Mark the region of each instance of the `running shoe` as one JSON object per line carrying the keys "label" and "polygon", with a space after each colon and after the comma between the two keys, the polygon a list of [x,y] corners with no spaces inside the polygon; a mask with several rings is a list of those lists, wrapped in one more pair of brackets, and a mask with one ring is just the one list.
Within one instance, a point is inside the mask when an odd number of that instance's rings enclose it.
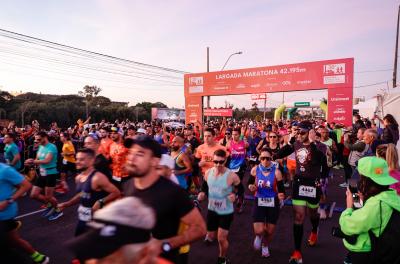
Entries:
{"label": "running shoe", "polygon": [[253,242],[253,248],[256,250],[260,250],[261,248],[262,241],[261,237],[257,235],[256,237],[255,235],[255,238]]}
{"label": "running shoe", "polygon": [[38,264],[48,264],[50,259],[48,258],[50,257],[40,254],[36,255],[32,260],[33,260],[33,263]]}
{"label": "running shoe", "polygon": [[292,254],[289,260],[289,264],[301,264],[303,263],[302,258],[302,256],[300,252],[301,251],[295,250]]}
{"label": "running shoe", "polygon": [[57,188],[56,187],[55,192],[60,194],[64,194],[68,192],[68,189],[67,189],[63,187],[59,187],[61,188]]}
{"label": "running shoe", "polygon": [[339,187],[346,188],[350,185],[346,182],[343,183],[339,184]]}
{"label": "running shoe", "polygon": [[53,213],[55,209],[52,207],[48,207],[42,212],[41,216],[44,218],[47,218],[48,217]]}
{"label": "running shoe", "polygon": [[55,209],[53,212],[48,218],[49,221],[53,221],[61,217],[62,215],[63,217],[63,213],[62,211],[58,211],[58,213]]}
{"label": "running shoe", "polygon": [[261,256],[265,258],[269,257],[270,255],[269,248],[267,246],[263,246],[262,249],[261,254],[262,252]]}
{"label": "running shoe", "polygon": [[313,233],[312,231],[308,239],[308,245],[312,247],[316,245],[317,244],[318,236],[318,231],[314,233],[314,231]]}

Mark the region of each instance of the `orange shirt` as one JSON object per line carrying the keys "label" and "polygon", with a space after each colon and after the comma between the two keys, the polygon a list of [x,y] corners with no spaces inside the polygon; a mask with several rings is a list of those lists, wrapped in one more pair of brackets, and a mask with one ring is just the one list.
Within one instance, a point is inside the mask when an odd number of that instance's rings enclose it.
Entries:
{"label": "orange shirt", "polygon": [[110,147],[113,142],[110,138],[105,138],[101,140],[98,152],[103,155],[107,158],[111,157],[110,156]]}
{"label": "orange shirt", "polygon": [[119,143],[113,142],[110,146],[110,156],[112,160],[111,168],[112,170],[112,175],[118,177],[125,177],[129,174],[125,171],[124,167],[128,153],[128,149],[122,144],[124,143]]}
{"label": "orange shirt", "polygon": [[201,170],[203,174],[204,175],[206,171],[214,166],[213,160],[214,152],[219,149],[223,149],[223,150],[227,151],[225,147],[217,143],[212,147],[207,146],[209,145],[204,144],[200,145],[196,150],[196,152],[195,156],[197,159],[201,159],[201,161],[205,161],[206,162],[204,166],[201,167]]}

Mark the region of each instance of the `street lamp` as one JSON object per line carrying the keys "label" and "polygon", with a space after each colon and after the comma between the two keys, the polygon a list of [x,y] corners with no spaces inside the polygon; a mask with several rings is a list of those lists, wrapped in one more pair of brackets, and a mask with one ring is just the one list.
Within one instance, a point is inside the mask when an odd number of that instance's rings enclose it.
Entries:
{"label": "street lamp", "polygon": [[244,52],[240,51],[235,53],[234,53],[229,56],[221,70],[221,71],[224,70],[225,67],[232,56],[236,55],[240,55]]}

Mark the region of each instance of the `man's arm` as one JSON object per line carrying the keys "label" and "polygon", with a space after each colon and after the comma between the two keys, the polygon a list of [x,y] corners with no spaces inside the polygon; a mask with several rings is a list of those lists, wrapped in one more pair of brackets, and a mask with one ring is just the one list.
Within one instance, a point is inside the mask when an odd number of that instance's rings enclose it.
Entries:
{"label": "man's arm", "polygon": [[184,245],[188,244],[200,238],[206,234],[206,226],[205,222],[197,208],[193,208],[191,211],[180,219],[180,220],[189,227],[181,234],[168,239],[166,240],[171,244],[172,248],[177,248]]}
{"label": "man's arm", "polygon": [[47,164],[51,162],[53,157],[53,154],[52,153],[48,153],[45,158],[46,159],[40,160],[38,158],[33,161],[34,164],[37,165]]}
{"label": "man's arm", "polygon": [[92,185],[93,183],[93,188],[97,191],[103,190],[104,191],[110,194],[107,195],[107,196],[102,199],[104,201],[100,202],[99,200],[94,203],[93,208],[95,210],[100,209],[103,205],[115,200],[121,196],[121,194],[117,187],[111,183],[105,175],[99,172],[97,172],[95,176],[94,174]]}
{"label": "man's arm", "polygon": [[275,159],[281,159],[288,156],[294,152],[294,146],[292,145],[286,145],[282,147],[273,157]]}
{"label": "man's arm", "polygon": [[356,151],[361,152],[365,149],[365,145],[366,146],[364,142],[360,141],[356,142],[357,143],[352,144],[348,141],[346,141],[348,140],[344,141],[344,146],[350,150],[351,151]]}
{"label": "man's arm", "polygon": [[181,156],[182,161],[184,165],[186,168],[184,169],[175,171],[175,175],[185,174],[187,173],[191,173],[192,171],[192,165],[190,160],[188,156],[184,153],[182,153]]}
{"label": "man's arm", "polygon": [[15,165],[20,159],[21,158],[19,152],[18,152],[14,154],[14,158],[13,159],[10,163],[11,163],[11,166],[15,166]]}

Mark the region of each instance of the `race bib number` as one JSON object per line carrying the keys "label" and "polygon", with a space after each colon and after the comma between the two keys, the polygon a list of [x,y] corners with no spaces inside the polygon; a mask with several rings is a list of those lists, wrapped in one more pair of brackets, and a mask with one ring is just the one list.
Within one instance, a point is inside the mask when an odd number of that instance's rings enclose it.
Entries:
{"label": "race bib number", "polygon": [[121,177],[116,176],[112,176],[112,179],[118,182],[121,182]]}
{"label": "race bib number", "polygon": [[271,198],[258,198],[258,206],[265,207],[275,207],[275,201],[273,197],[269,197]]}
{"label": "race bib number", "polygon": [[227,209],[226,199],[209,199],[209,209],[214,211],[217,210],[223,211]]}
{"label": "race bib number", "polygon": [[316,188],[311,186],[308,186],[300,185],[299,190],[299,195],[305,197],[316,198]]}
{"label": "race bib number", "polygon": [[87,222],[91,220],[92,216],[92,208],[88,207],[85,207],[81,205],[78,208],[78,217],[80,221],[82,221]]}
{"label": "race bib number", "polygon": [[47,172],[46,169],[42,168],[40,168],[39,171],[40,171],[40,175],[43,176],[47,176]]}

